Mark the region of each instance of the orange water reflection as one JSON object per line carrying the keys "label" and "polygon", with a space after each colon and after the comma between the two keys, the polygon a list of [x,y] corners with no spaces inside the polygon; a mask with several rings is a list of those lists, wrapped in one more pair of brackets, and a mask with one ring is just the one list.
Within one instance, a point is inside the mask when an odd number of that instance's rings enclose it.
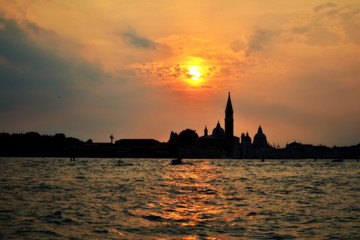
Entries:
{"label": "orange water reflection", "polygon": [[202,225],[205,221],[207,226],[211,226],[213,222],[217,221],[220,217],[223,218],[223,213],[226,208],[225,198],[223,194],[224,192],[220,184],[220,180],[215,178],[222,169],[218,166],[209,164],[208,162],[201,162],[195,165],[180,165],[173,168],[173,171],[165,172],[163,176],[167,183],[164,188],[164,192],[159,196],[159,204],[163,210],[160,214],[161,217],[168,220],[173,223],[184,226]]}
{"label": "orange water reflection", "polygon": [[[172,166],[168,164],[163,166],[162,174],[155,184],[145,190],[154,192],[147,194],[150,196],[157,196],[148,200],[142,205],[128,211],[134,216],[126,221],[128,226],[136,226],[141,225],[146,231],[158,233],[157,238],[148,238],[151,239],[238,239],[235,237],[244,232],[245,228],[258,224],[258,220],[264,216],[258,216],[252,203],[259,198],[253,198],[250,203],[245,191],[244,181],[233,180],[242,174],[238,172],[236,176],[232,176],[228,169],[221,164],[210,160],[184,160],[185,164]],[[148,239],[143,235],[141,239]],[[176,238],[168,237],[170,236],[176,236]]]}

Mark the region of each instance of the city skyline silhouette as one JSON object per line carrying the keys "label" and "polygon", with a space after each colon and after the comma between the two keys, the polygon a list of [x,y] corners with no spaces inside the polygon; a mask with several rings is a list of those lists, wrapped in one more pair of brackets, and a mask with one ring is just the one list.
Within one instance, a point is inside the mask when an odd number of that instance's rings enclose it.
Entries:
{"label": "city skyline silhouette", "polygon": [[123,139],[116,140],[112,133],[109,137],[110,142],[95,142],[90,138],[86,142],[70,137],[66,137],[65,134],[59,133],[53,136],[45,135],[41,136],[39,133],[31,132],[24,134],[16,134],[0,133],[0,144],[4,147],[0,152],[0,156],[19,156],[23,157],[30,156],[36,157],[40,156],[45,157],[71,157],[72,160],[78,157],[126,157],[137,158],[142,157],[163,158],[176,157],[178,160],[173,160],[173,164],[181,164],[181,158],[195,158],[216,159],[220,158],[235,159],[275,159],[305,159],[309,158],[318,159],[324,159],[335,158],[332,160],[341,162],[345,159],[359,159],[360,155],[360,143],[352,146],[339,147],[335,147],[330,148],[321,144],[317,146],[295,142],[289,143],[283,149],[278,145],[268,143],[267,136],[260,125],[257,132],[252,139],[247,132],[242,132],[240,138],[234,134],[234,111],[230,93],[229,91],[224,114],[224,129],[219,120],[211,132],[206,125],[204,129],[203,135],[199,134],[194,130],[189,128],[185,129],[178,133],[171,130],[170,136],[167,142],[161,142],[153,138]]}

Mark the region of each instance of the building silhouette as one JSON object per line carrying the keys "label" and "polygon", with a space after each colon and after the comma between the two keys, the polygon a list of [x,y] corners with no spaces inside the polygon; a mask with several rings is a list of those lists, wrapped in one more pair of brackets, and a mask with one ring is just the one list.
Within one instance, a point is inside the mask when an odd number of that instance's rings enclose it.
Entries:
{"label": "building silhouette", "polygon": [[262,130],[261,126],[259,126],[258,131],[254,137],[254,139],[253,143],[255,148],[263,148],[267,146],[268,145],[266,136],[265,135]]}
{"label": "building silhouette", "polygon": [[[230,93],[229,91],[227,101],[225,109],[225,114],[224,123],[225,129],[222,128],[220,122],[218,122],[212,131],[212,135],[208,135],[208,131],[207,126],[205,126],[204,135],[199,138],[199,149],[196,149],[198,153],[206,156],[207,157],[227,157],[236,158],[251,157],[249,158],[258,157],[264,157],[271,148],[268,144],[266,135],[264,134],[261,126],[259,126],[258,131],[255,135],[253,142],[247,131],[247,134],[242,133],[240,138],[234,135],[234,112]],[[206,152],[206,154],[201,153],[202,150]],[[223,151],[219,151],[220,148]]]}

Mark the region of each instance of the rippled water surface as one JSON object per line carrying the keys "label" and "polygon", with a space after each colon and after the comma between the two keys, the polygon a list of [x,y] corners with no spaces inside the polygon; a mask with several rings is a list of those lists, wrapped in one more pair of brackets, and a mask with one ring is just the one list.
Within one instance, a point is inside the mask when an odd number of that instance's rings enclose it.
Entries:
{"label": "rippled water surface", "polygon": [[256,160],[185,160],[183,165],[169,165],[170,159],[77,159],[73,162],[68,159],[46,158],[0,158],[0,239],[204,239],[360,239],[360,163],[350,160],[340,163],[332,163],[328,160],[270,160],[263,162]]}

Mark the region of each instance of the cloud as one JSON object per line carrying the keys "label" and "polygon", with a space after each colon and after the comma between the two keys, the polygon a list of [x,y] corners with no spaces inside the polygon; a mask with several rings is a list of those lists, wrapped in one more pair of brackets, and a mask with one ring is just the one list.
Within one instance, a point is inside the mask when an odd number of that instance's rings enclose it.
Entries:
{"label": "cloud", "polygon": [[233,41],[230,44],[230,49],[233,51],[237,53],[245,50],[246,48],[246,44],[244,40],[241,39],[237,39]]}
{"label": "cloud", "polygon": [[139,37],[136,32],[135,30],[131,30],[131,29],[126,32],[120,33],[120,36],[131,45],[135,47],[146,49],[156,49],[157,47],[157,43],[155,43],[155,42],[143,37]]}
{"label": "cloud", "polygon": [[335,32],[332,31],[325,27],[317,26],[319,27],[314,27],[310,29],[311,30],[307,32],[307,36],[306,43],[310,45],[325,46],[330,45],[334,45],[338,44],[340,40],[340,36]]}
{"label": "cloud", "polygon": [[39,26],[35,23],[27,21],[23,21],[23,23],[28,31],[32,33],[37,35],[41,35],[45,34],[46,35],[51,34],[55,34],[55,32],[51,30],[45,29]]}
{"label": "cloud", "polygon": [[[16,20],[0,17],[0,24],[3,26],[0,29],[0,77],[1,81],[0,94],[0,111],[2,116],[6,116],[14,113],[19,114],[30,111],[33,113],[32,118],[40,117],[43,114],[48,114],[70,106],[74,103],[78,93],[86,91],[86,85],[100,81],[107,76],[96,65],[74,58],[66,59],[58,56],[51,50],[38,45],[20,25]],[[34,33],[46,34],[48,31],[27,21],[25,26],[35,29]]]}
{"label": "cloud", "polygon": [[316,12],[321,11],[325,9],[333,8],[337,6],[337,5],[331,2],[327,2],[329,3],[322,4],[315,7],[314,6],[314,11]]}
{"label": "cloud", "polygon": [[354,4],[350,6],[339,6],[331,2],[314,7],[314,11],[303,23],[292,26],[290,32],[295,37],[296,41],[313,46],[333,46],[342,43],[351,42],[357,45],[360,44],[360,23],[358,20],[360,16],[360,8],[358,4]]}
{"label": "cloud", "polygon": [[214,88],[213,84],[211,79],[219,70],[217,66],[211,65],[201,66],[201,79],[205,81],[200,84],[193,85],[189,84],[189,80],[193,76],[189,72],[189,66],[182,63],[173,64],[173,65],[162,62],[150,62],[143,64],[137,64],[132,66],[135,70],[138,76],[143,79],[147,85],[154,86],[156,87],[161,86],[165,87],[171,91],[181,92],[184,91],[190,91],[198,89],[210,89]]}
{"label": "cloud", "polygon": [[47,49],[43,48],[39,46],[30,39],[28,35],[18,24],[15,20],[10,20],[2,18],[0,21],[4,26],[1,30],[0,41],[0,53],[2,57],[6,59],[10,62],[15,65],[21,66],[25,66],[34,71],[41,73],[45,73],[50,71],[62,73],[66,65],[66,61],[60,58],[56,57]]}
{"label": "cloud", "polygon": [[277,31],[267,30],[258,30],[254,32],[249,38],[247,46],[246,56],[248,56],[260,51],[264,50],[271,41],[273,37],[277,35]]}
{"label": "cloud", "polygon": [[360,24],[358,24],[354,22],[349,22],[344,24],[344,29],[347,36],[354,44],[359,45],[360,45]]}

